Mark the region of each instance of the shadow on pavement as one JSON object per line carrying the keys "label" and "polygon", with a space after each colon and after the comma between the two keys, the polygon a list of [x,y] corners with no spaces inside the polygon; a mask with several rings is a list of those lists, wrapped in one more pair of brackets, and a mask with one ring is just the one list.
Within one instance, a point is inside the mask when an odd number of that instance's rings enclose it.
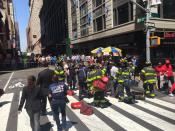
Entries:
{"label": "shadow on pavement", "polygon": [[4,106],[6,104],[10,103],[12,101],[3,101],[5,102],[0,102],[0,107]]}
{"label": "shadow on pavement", "polygon": [[52,127],[52,124],[49,122],[46,123],[42,125],[41,126],[41,131],[50,131]]}
{"label": "shadow on pavement", "polygon": [[11,73],[11,71],[0,71],[0,75],[7,74],[7,73]]}

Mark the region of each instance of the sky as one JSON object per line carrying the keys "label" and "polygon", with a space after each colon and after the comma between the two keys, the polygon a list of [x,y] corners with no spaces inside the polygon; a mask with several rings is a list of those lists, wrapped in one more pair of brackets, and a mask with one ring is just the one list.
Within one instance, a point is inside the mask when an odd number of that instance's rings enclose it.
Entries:
{"label": "sky", "polygon": [[26,33],[26,28],[28,23],[29,17],[29,7],[28,3],[29,3],[28,1],[30,0],[13,0],[13,1],[15,8],[15,18],[19,25],[20,41],[21,47],[21,51],[24,51],[22,52],[26,51],[27,46]]}

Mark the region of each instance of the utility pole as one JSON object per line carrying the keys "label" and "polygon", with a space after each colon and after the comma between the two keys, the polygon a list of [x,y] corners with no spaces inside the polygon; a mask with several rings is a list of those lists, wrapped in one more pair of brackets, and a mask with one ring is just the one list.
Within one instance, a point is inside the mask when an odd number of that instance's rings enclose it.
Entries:
{"label": "utility pole", "polygon": [[146,30],[146,62],[151,62],[150,55],[150,32],[149,25],[146,23],[148,23],[150,19],[151,11],[150,12],[151,8],[151,4],[150,0],[143,0],[143,2],[146,2],[147,6],[146,4],[146,8],[143,7],[133,0],[128,0],[130,1],[135,4],[137,4],[135,5],[141,9],[146,12],[146,19],[145,23],[147,24],[145,24]]}
{"label": "utility pole", "polygon": [[150,19],[150,14],[151,16],[150,11],[150,0],[147,0],[147,6],[146,10],[147,8],[146,17],[146,62],[151,62],[150,53],[150,28],[149,28],[147,23],[148,23]]}

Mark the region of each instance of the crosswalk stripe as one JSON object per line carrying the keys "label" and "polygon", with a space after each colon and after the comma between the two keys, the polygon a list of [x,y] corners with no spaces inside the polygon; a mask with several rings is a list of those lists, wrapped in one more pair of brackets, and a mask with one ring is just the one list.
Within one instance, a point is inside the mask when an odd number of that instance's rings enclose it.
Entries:
{"label": "crosswalk stripe", "polygon": [[[18,116],[18,122],[17,131],[21,131],[25,129],[25,131],[32,131],[31,126],[30,128],[30,123],[29,116],[28,116],[26,111],[24,108],[22,111]],[[20,92],[20,97],[21,99],[22,92]]]}
{"label": "crosswalk stripe", "polygon": [[[113,129],[123,131],[125,131],[125,129],[118,124],[116,123],[108,117],[107,117],[102,113],[95,108],[93,110],[95,115],[99,117],[97,118],[99,118],[109,126]],[[78,96],[74,95],[74,97],[77,101],[78,100]]]}
{"label": "crosswalk stripe", "polygon": [[[50,121],[53,126],[52,127],[54,131],[58,130],[57,129],[56,123],[53,118],[53,115],[47,115],[49,121],[49,123]],[[70,131],[76,131],[76,128],[73,126],[68,117],[66,117],[67,125],[67,126],[69,130]],[[52,112],[48,99],[47,100],[47,104],[48,102],[47,107],[47,112],[52,113]],[[60,117],[61,119],[61,115],[60,113]]]}
{"label": "crosswalk stripe", "polygon": [[0,99],[0,106],[1,104],[0,111],[0,130],[2,131],[6,131],[6,128],[8,120],[11,107],[12,97],[13,99],[14,93],[10,93],[8,94],[4,94]]}
{"label": "crosswalk stripe", "polygon": [[[148,131],[149,130],[145,128],[132,120],[128,118],[120,113],[109,107],[107,108],[102,109],[100,108],[95,108],[106,116],[108,117],[120,125],[126,130],[133,130],[140,131],[140,130],[144,131]],[[86,99],[88,98],[84,99],[86,102],[90,103],[94,100],[92,99]]]}
{"label": "crosswalk stripe", "polygon": [[[80,114],[80,110],[73,110],[73,111],[81,120],[89,129],[89,130],[96,131],[100,130],[101,131],[105,131],[103,130],[108,131],[112,131],[113,129],[111,128],[104,122],[100,119],[94,114],[90,116],[87,116]],[[75,98],[68,96],[68,99],[72,102],[77,102],[77,100]],[[69,108],[71,108],[70,103],[68,105]]]}
{"label": "crosswalk stripe", "polygon": [[156,98],[154,99],[147,98],[146,100],[160,105],[170,108],[175,110],[175,104],[170,103]]}
{"label": "crosswalk stripe", "polygon": [[169,118],[173,120],[175,120],[175,112],[173,113],[164,109],[160,108],[161,107],[157,107],[155,106],[150,104],[143,101],[139,101],[139,102],[135,104],[138,105],[151,111],[161,115]]}
{"label": "crosswalk stripe", "polygon": [[159,129],[164,130],[173,131],[175,127],[175,125],[169,123],[165,121],[150,114],[143,111],[132,106],[125,103],[119,102],[114,98],[108,98],[112,104],[118,105],[118,107],[124,110],[128,109],[127,110],[127,112],[128,112],[145,121],[148,123],[149,123],[157,127],[157,128],[161,128]]}

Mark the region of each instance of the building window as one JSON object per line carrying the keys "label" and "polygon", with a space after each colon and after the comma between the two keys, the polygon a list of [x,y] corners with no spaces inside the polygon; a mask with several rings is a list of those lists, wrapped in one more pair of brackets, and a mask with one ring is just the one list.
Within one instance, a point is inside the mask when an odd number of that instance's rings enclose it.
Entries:
{"label": "building window", "polygon": [[105,0],[93,0],[93,8],[94,6],[93,11],[93,24],[94,32],[100,31],[106,29],[106,23],[105,8]]}
{"label": "building window", "polygon": [[72,1],[71,7],[71,11],[72,23],[72,38],[75,39],[76,39],[78,35],[76,34],[78,34],[77,31],[77,19],[76,8],[77,6],[75,1]]}
{"label": "building window", "polygon": [[88,11],[88,5],[86,1],[84,4],[80,6],[80,17],[84,17],[82,16],[87,15]]}
{"label": "building window", "polygon": [[88,27],[88,25],[86,24],[80,27],[81,32],[81,36],[85,36],[89,34]]}
{"label": "building window", "polygon": [[89,26],[88,19],[88,5],[87,1],[81,0],[80,3],[81,3],[80,6],[80,26],[81,36],[85,36],[89,34],[88,27]]}
{"label": "building window", "polygon": [[175,19],[175,11],[173,11],[175,6],[175,0],[163,0],[163,17],[169,19]]}
{"label": "building window", "polygon": [[105,4],[105,0],[93,0],[93,9],[94,9],[103,4],[104,2]]}
{"label": "building window", "polygon": [[133,20],[133,4],[129,2],[128,4],[128,2],[120,6],[114,7],[113,12],[114,24],[115,26],[118,25],[125,23],[126,23]]}

